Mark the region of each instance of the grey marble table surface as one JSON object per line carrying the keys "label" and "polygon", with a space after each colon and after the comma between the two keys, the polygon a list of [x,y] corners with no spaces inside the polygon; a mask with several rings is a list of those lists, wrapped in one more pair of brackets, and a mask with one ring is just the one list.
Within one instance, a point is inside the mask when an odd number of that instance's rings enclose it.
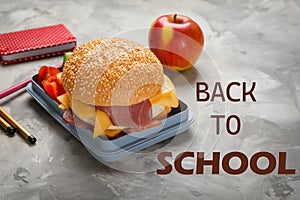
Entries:
{"label": "grey marble table surface", "polygon": [[[84,146],[58,123],[24,90],[20,91],[0,100],[0,105],[28,130],[37,137],[38,141],[34,146],[28,145],[19,134],[9,138],[1,128],[0,135],[0,200],[73,199],[168,199],[251,200],[255,199],[274,200],[300,200],[300,44],[299,40],[300,24],[300,2],[296,0],[233,1],[199,0],[174,1],[144,0],[114,1],[83,1],[41,0],[8,1],[0,0],[0,33],[61,23],[65,24],[76,37],[79,45],[92,40],[113,35],[124,36],[129,32],[135,30],[143,36],[145,27],[149,27],[155,18],[163,14],[178,13],[191,17],[202,27],[205,37],[204,52],[193,68],[179,74],[178,82],[174,81],[180,98],[188,102],[196,117],[195,122],[186,132],[175,138],[155,145],[115,164],[105,164],[94,158]],[[219,152],[223,155],[229,152],[238,151],[250,156],[257,152],[266,151],[270,152],[277,158],[279,152],[287,152],[287,166],[297,170],[295,175],[278,175],[277,171],[266,175],[255,174],[250,169],[239,175],[231,175],[220,169],[220,174],[212,175],[209,168],[203,175],[183,175],[175,171],[167,175],[156,174],[157,165],[153,164],[153,160],[160,151],[165,151],[165,145],[174,155],[187,150],[195,152],[204,151],[209,159],[212,152]],[[225,85],[233,81],[252,83],[257,82],[255,93],[258,102],[249,101],[234,103],[229,102],[201,103],[195,101],[195,82],[208,80],[221,82]],[[0,65],[0,91],[35,74],[41,65],[54,65],[62,61],[62,55],[33,61],[9,65]],[[241,132],[234,137],[223,131],[218,137],[214,133],[210,115],[217,112],[229,115],[233,113],[240,117],[242,124]],[[190,168],[196,164],[192,159],[186,159],[183,166]],[[232,164],[240,164],[235,160]]]}

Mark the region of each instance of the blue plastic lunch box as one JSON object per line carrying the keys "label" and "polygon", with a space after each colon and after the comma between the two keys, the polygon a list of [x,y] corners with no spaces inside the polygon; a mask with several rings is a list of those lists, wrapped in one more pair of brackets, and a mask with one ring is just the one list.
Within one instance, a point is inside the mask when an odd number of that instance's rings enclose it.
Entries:
{"label": "blue plastic lunch box", "polygon": [[32,76],[32,82],[27,85],[26,90],[35,100],[39,104],[58,122],[67,130],[81,142],[82,142],[91,154],[97,159],[101,161],[108,162],[116,161],[126,156],[151,146],[179,134],[185,132],[194,120],[194,115],[188,108],[188,107],[184,102],[180,101],[180,107],[173,109],[166,119],[162,120],[161,125],[144,130],[143,131],[126,134],[114,139],[109,139],[100,137],[94,138],[92,136],[93,134],[91,130],[82,128],[65,123],[62,118],[64,110],[60,109],[55,101],[51,99],[37,83],[36,80],[37,75]]}

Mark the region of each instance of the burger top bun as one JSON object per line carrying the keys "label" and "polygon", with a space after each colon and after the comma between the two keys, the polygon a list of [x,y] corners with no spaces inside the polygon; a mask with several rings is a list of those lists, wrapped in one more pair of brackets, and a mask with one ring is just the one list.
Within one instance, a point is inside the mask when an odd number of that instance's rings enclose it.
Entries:
{"label": "burger top bun", "polygon": [[164,82],[163,71],[163,67],[159,60],[150,50],[135,42],[118,38],[105,38],[86,43],[76,48],[64,65],[63,72],[61,77],[64,88],[71,98],[87,104],[99,106],[110,106],[114,105],[125,106],[135,104],[150,98],[155,95],[162,86]]}

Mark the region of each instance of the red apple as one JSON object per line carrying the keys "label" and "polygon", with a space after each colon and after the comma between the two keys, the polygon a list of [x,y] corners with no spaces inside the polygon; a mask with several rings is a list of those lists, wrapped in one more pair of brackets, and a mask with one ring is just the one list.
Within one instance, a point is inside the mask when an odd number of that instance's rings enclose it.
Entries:
{"label": "red apple", "polygon": [[153,23],[150,29],[149,34],[149,47],[159,59],[164,66],[170,67],[176,70],[181,71],[192,67],[199,57],[202,51],[204,43],[204,38],[203,33],[201,29],[197,23],[187,16],[174,14],[159,16]]}

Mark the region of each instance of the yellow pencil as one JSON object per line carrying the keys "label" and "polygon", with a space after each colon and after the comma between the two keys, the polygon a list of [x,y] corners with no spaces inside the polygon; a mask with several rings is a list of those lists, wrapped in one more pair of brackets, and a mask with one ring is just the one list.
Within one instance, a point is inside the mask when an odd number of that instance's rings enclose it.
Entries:
{"label": "yellow pencil", "polygon": [[22,134],[21,135],[27,139],[30,144],[35,144],[37,139],[24,128],[12,117],[1,107],[0,108],[0,116],[10,124],[16,129],[17,129],[18,132]]}
{"label": "yellow pencil", "polygon": [[13,127],[6,121],[0,116],[0,126],[6,131],[8,135],[13,136],[15,134],[16,130],[14,127]]}

